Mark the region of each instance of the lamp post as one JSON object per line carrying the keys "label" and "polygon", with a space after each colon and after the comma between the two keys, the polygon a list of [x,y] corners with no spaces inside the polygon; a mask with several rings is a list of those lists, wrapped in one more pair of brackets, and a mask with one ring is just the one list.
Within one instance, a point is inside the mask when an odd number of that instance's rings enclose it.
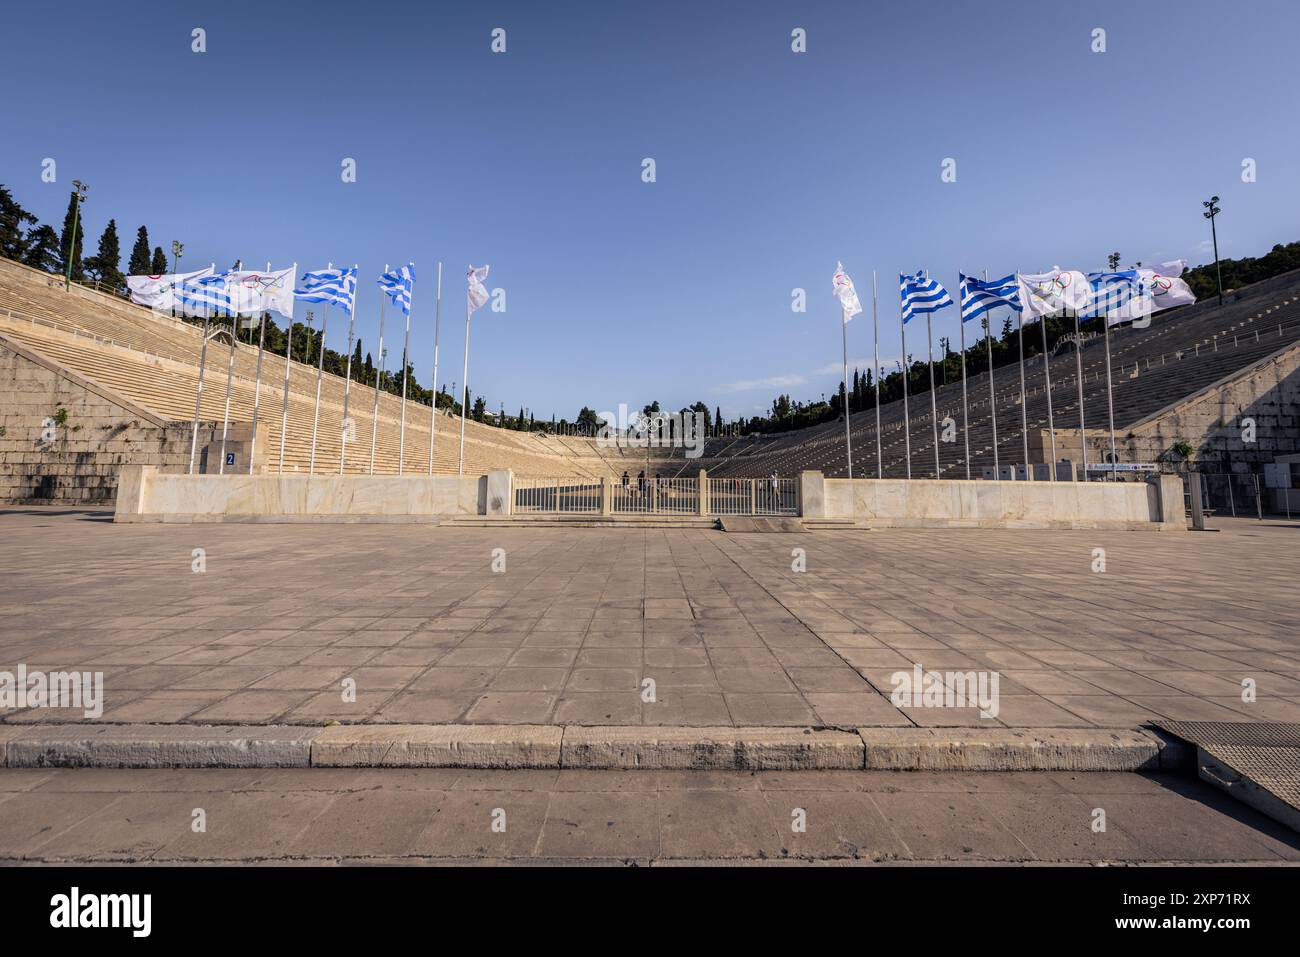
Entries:
{"label": "lamp post", "polygon": [[[173,240],[171,245],[173,258],[173,275],[179,274],[179,259],[183,257],[184,245],[177,240]],[[172,300],[171,314],[174,318],[176,313],[175,294],[173,291]],[[175,281],[173,281],[173,290],[175,289]]]}
{"label": "lamp post", "polygon": [[70,288],[71,275],[76,246],[76,237],[79,220],[79,208],[81,203],[85,201],[90,186],[74,179],[74,213],[65,273],[65,288]]}
{"label": "lamp post", "polygon": [[1221,308],[1223,301],[1221,270],[1217,245],[1217,233],[1215,221],[1217,214],[1221,212],[1221,208],[1217,205],[1220,199],[1217,195],[1213,195],[1209,201],[1203,202],[1204,211],[1203,216],[1211,221],[1212,237],[1216,268],[1216,275],[1218,290],[1218,303]]}

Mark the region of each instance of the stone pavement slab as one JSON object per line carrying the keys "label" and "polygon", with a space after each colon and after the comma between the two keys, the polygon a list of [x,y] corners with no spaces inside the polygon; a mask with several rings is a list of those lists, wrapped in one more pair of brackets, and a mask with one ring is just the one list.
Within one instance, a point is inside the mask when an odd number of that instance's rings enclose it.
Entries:
{"label": "stone pavement slab", "polygon": [[[1153,719],[1300,721],[1300,608],[1294,600],[1300,565],[1295,524],[1219,519],[1216,534],[1152,535],[1115,531],[880,529],[735,536],[704,529],[632,529],[113,525],[76,509],[0,509],[0,670],[80,670],[104,673],[104,723],[320,725],[446,723],[677,727],[1133,728]],[[941,674],[999,672],[1001,705],[995,718],[959,705],[892,704],[893,674],[918,666]],[[0,709],[0,726],[85,721],[81,709]],[[490,558],[497,547],[507,552],[507,572],[493,574]],[[191,571],[195,548],[204,549],[206,571]],[[794,548],[804,549],[806,571],[792,571]]]}
{"label": "stone pavement slab", "polygon": [[[1094,863],[1203,862],[1300,863],[1300,837],[1195,779],[1163,773],[942,773],[920,772],[465,771],[434,769],[139,770],[0,770],[0,863],[103,862],[107,863],[298,862],[315,864],[482,863],[825,863]],[[1105,812],[1105,830],[1093,828],[1099,810]],[[203,811],[203,829],[194,828],[195,811]]]}

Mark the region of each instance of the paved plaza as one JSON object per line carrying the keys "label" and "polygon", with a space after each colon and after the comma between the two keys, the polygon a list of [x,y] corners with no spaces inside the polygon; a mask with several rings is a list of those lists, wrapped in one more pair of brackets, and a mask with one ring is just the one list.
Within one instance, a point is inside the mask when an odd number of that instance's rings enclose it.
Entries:
{"label": "paved plaza", "polygon": [[[1181,776],[1114,773],[958,773],[833,771],[745,773],[621,771],[483,771],[444,769],[304,770],[8,770],[0,770],[0,862],[282,862],[364,864],[514,862],[667,864],[697,861],[883,863],[952,862],[1300,862],[1300,837],[1201,782]],[[1095,809],[1106,811],[1106,829],[1094,830]],[[205,831],[192,828],[196,808],[203,812]]]}
{"label": "paved plaza", "polygon": [[[114,525],[105,512],[31,508],[0,511],[0,670],[103,671],[105,703],[101,723],[523,723],[571,725],[1136,727],[1151,719],[1300,721],[1300,528],[1280,521],[1221,520],[1215,533],[1012,530],[861,530],[779,534],[734,534],[698,529],[474,528],[395,525]],[[1001,698],[997,719],[981,718],[975,708],[893,706],[890,675],[919,663],[928,671],[998,671]],[[81,710],[4,710],[6,724],[85,721]],[[1242,700],[1246,679],[1254,683],[1255,701]]]}

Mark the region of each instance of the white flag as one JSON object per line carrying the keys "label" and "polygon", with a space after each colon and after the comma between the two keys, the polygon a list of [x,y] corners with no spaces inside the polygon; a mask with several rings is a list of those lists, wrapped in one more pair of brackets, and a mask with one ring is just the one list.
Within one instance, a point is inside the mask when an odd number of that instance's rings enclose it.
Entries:
{"label": "white flag", "polygon": [[232,273],[226,288],[231,298],[233,311],[240,315],[254,315],[267,311],[275,311],[286,317],[292,315],[294,304],[293,290],[295,282],[294,267],[277,271],[257,271],[245,270]]}
{"label": "white flag", "polygon": [[468,303],[471,311],[478,309],[487,302],[490,297],[483,283],[489,273],[489,266],[475,267],[471,265],[467,273]]}
{"label": "white flag", "polygon": [[1051,271],[1040,274],[1017,274],[1023,311],[1022,316],[1024,321],[1029,321],[1039,316],[1067,309],[1082,311],[1089,307],[1092,297],[1091,287],[1085,275],[1078,271],[1064,270],[1054,266]]}
{"label": "white flag", "polygon": [[179,304],[174,291],[183,282],[205,277],[214,273],[211,265],[202,269],[186,273],[154,275],[128,276],[127,283],[132,302],[160,311],[169,311]]}
{"label": "white flag", "polygon": [[1110,324],[1143,318],[1157,311],[1196,302],[1194,294],[1185,280],[1179,278],[1187,267],[1186,261],[1180,259],[1159,264],[1154,267],[1137,267],[1142,283],[1142,295],[1133,299],[1108,315]]}
{"label": "white flag", "polygon": [[863,311],[851,278],[844,272],[842,263],[837,262],[837,267],[833,277],[833,292],[841,303],[843,315],[843,322],[847,323],[855,315]]}

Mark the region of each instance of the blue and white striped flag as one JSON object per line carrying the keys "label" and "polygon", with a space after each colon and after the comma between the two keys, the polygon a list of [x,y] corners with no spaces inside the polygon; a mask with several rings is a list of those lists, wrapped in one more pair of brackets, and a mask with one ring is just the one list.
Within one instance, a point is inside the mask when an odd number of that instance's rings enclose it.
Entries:
{"label": "blue and white striped flag", "polygon": [[183,312],[190,316],[225,315],[233,315],[234,311],[229,289],[228,282],[233,275],[232,271],[225,271],[182,282],[177,289],[177,297],[181,303]]}
{"label": "blue and white striped flag", "polygon": [[414,265],[409,263],[405,266],[400,267],[382,275],[377,281],[383,291],[396,306],[400,307],[404,315],[410,315],[412,289],[415,279]]}
{"label": "blue and white striped flag", "polygon": [[1135,298],[1141,298],[1143,294],[1142,281],[1137,269],[1115,272],[1099,272],[1086,274],[1091,290],[1091,299],[1087,308],[1077,313],[1080,320],[1100,317],[1119,310]]}
{"label": "blue and white striped flag", "polygon": [[354,308],[357,268],[343,269],[331,268],[304,273],[301,279],[301,288],[294,289],[294,299],[337,306],[350,314]]}
{"label": "blue and white striped flag", "polygon": [[960,279],[961,318],[963,322],[981,315],[992,309],[1006,305],[1018,313],[1022,311],[1019,292],[1019,285],[1015,273],[996,280],[980,280],[959,273]]}
{"label": "blue and white striped flag", "polygon": [[916,314],[929,313],[953,305],[953,301],[944,287],[936,281],[928,278],[922,269],[913,274],[900,274],[900,289],[902,316],[903,323],[907,322]]}

